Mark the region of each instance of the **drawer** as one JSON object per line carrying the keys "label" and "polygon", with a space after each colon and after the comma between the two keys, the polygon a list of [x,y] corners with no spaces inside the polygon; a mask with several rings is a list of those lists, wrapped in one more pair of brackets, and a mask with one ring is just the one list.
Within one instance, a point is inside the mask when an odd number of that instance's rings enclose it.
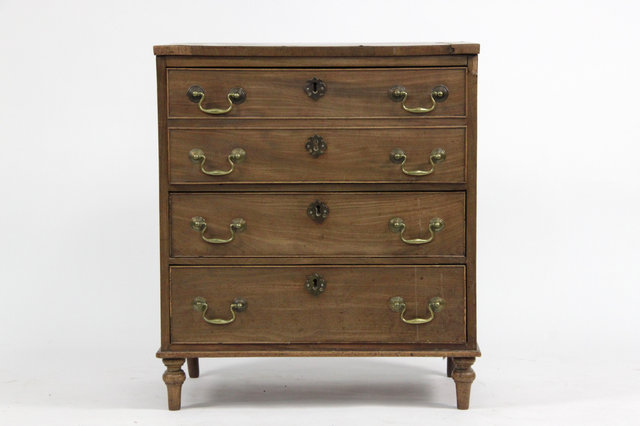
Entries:
{"label": "drawer", "polygon": [[[465,167],[466,127],[450,127],[446,128],[371,129],[220,129],[173,129],[169,131],[170,182],[174,184],[193,183],[279,183],[302,182],[306,183],[379,182],[420,182],[465,183]],[[240,162],[230,163],[229,156],[239,148],[246,153]],[[403,166],[400,161],[391,159],[391,152],[398,149],[403,150],[406,159]],[[417,172],[432,172],[419,176],[413,176]],[[194,155],[198,149],[202,155]],[[230,172],[224,176],[219,172]]]}
{"label": "drawer", "polygon": [[[168,118],[197,118],[220,119],[224,117],[237,118],[277,118],[300,119],[323,118],[394,118],[465,117],[466,77],[466,68],[362,68],[347,69],[168,69]],[[434,104],[431,95],[435,87],[445,94],[431,112],[415,114],[404,110],[401,102],[395,102],[389,94],[391,87],[402,86],[406,94],[405,105],[409,108],[421,107],[430,109]],[[229,92],[235,88],[242,88],[241,103],[230,104]],[[200,110],[199,100],[203,108],[225,110],[231,106],[231,110],[221,115],[211,115]],[[198,87],[204,97],[188,93],[191,87]],[[309,96],[307,89],[320,95]]]}
{"label": "drawer", "polygon": [[[319,266],[315,267],[185,267],[171,267],[171,342],[175,344],[204,343],[336,343],[363,342],[392,343],[464,343],[466,338],[465,266],[366,266],[344,267]],[[416,318],[431,319],[428,306],[444,306],[442,310],[433,313],[432,321],[421,324],[409,324],[402,321],[400,312],[393,311],[390,306],[391,297],[402,297],[405,306],[404,319],[411,320]],[[206,318],[227,321],[232,319],[231,304],[238,299],[244,300],[243,307],[234,312],[235,321],[225,324],[209,324],[203,318],[203,310],[206,305]],[[307,289],[307,282],[313,282],[324,284],[324,291],[316,295]],[[440,305],[434,298],[442,298]],[[395,304],[401,310],[402,304]]]}
{"label": "drawer", "polygon": [[[356,257],[366,256],[379,257],[408,256],[465,256],[465,192],[373,192],[361,193],[343,192],[334,193],[175,193],[170,195],[171,235],[171,256],[176,257],[331,257],[339,256]],[[404,232],[400,233],[403,225],[390,226],[390,219],[400,218],[404,224]],[[401,240],[428,239],[432,241],[422,244],[410,244]],[[203,238],[224,240],[229,242],[208,243]],[[444,221],[444,228],[439,227]],[[242,222],[246,224],[243,231]]]}

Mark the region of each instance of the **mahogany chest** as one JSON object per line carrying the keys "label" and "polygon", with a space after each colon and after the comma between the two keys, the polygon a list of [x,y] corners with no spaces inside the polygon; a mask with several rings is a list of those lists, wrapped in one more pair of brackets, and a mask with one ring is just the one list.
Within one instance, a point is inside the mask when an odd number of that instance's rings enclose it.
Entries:
{"label": "mahogany chest", "polygon": [[476,337],[476,140],[477,44],[425,44],[421,45],[307,47],[191,45],[154,46],[157,62],[160,194],[161,346],[157,356],[164,361],[169,410],[180,409],[185,358],[190,377],[198,377],[200,357],[313,356],[383,356],[446,357],[448,375],[455,380],[458,408],[468,409],[470,388],[475,375],[471,367],[479,353]]}

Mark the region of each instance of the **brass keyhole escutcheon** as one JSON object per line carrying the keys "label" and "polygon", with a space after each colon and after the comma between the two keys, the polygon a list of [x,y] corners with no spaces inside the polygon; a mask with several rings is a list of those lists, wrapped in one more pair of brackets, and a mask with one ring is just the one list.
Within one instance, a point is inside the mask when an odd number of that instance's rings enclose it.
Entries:
{"label": "brass keyhole escutcheon", "polygon": [[308,138],[308,139],[305,145],[305,148],[310,155],[315,158],[319,157],[321,155],[325,152],[327,148],[327,144],[324,139],[320,136],[316,134]]}
{"label": "brass keyhole escutcheon", "polygon": [[317,100],[325,94],[326,90],[326,84],[321,80],[314,76],[311,80],[308,80],[304,88],[305,91],[310,98],[314,100]]}
{"label": "brass keyhole escutcheon", "polygon": [[318,223],[322,223],[329,215],[329,210],[328,206],[324,203],[318,200],[316,200],[308,206],[307,211],[307,215],[313,220]]}
{"label": "brass keyhole escutcheon", "polygon": [[305,284],[305,288],[312,294],[317,296],[325,291],[326,287],[326,280],[320,275],[316,273],[312,275],[307,277]]}

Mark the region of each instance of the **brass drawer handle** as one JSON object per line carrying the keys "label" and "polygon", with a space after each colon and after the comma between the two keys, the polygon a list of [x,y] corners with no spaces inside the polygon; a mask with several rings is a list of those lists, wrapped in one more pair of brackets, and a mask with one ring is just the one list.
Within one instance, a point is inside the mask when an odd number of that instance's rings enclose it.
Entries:
{"label": "brass drawer handle", "polygon": [[203,103],[205,98],[205,92],[203,88],[199,86],[191,86],[187,92],[187,96],[192,102],[197,103],[200,110],[205,113],[215,115],[225,114],[231,111],[234,104],[240,104],[246,100],[246,93],[243,88],[234,88],[230,89],[227,95],[227,99],[230,105],[225,109],[212,108],[208,109],[203,107]]}
{"label": "brass drawer handle", "polygon": [[406,226],[402,218],[396,217],[389,220],[389,228],[392,232],[396,233],[400,233],[401,240],[407,244],[416,245],[429,243],[433,241],[436,232],[442,231],[445,227],[445,223],[443,219],[437,217],[433,218],[429,221],[429,228],[430,234],[429,238],[425,239],[416,238],[414,239],[406,239],[404,235],[405,229],[406,231]]}
{"label": "brass drawer handle", "polygon": [[193,230],[200,233],[202,240],[208,243],[213,244],[223,244],[228,243],[234,240],[235,234],[237,232],[242,232],[246,230],[246,221],[242,218],[234,218],[231,222],[229,226],[230,231],[231,235],[228,239],[210,238],[205,237],[205,233],[207,228],[207,224],[205,218],[198,216],[191,219],[191,226]]}
{"label": "brass drawer handle", "polygon": [[401,105],[404,110],[411,113],[418,114],[428,113],[434,110],[438,102],[443,102],[447,99],[449,92],[447,87],[443,85],[438,85],[433,88],[430,93],[430,97],[432,103],[430,107],[407,107],[405,102],[409,94],[403,86],[394,86],[390,88],[388,94],[392,101],[397,102],[401,102]]}
{"label": "brass drawer handle", "polygon": [[442,311],[445,306],[445,300],[440,297],[431,298],[428,304],[428,310],[430,314],[430,318],[422,318],[406,319],[404,316],[407,308],[404,299],[398,295],[389,299],[389,307],[394,312],[401,312],[400,318],[404,323],[411,324],[423,324],[431,322],[435,317],[435,313]]}
{"label": "brass drawer handle", "polygon": [[196,297],[193,301],[192,306],[194,310],[198,312],[202,312],[202,317],[204,321],[210,324],[221,325],[228,324],[234,322],[236,318],[236,312],[242,312],[246,310],[248,305],[247,301],[243,299],[237,298],[231,303],[230,308],[231,313],[232,317],[229,319],[210,319],[206,317],[208,306],[206,299],[202,297]]}
{"label": "brass drawer handle", "polygon": [[442,148],[437,148],[432,151],[429,157],[429,161],[432,167],[428,170],[419,170],[409,171],[405,169],[405,163],[407,160],[407,156],[403,150],[399,148],[397,148],[391,151],[390,158],[391,162],[397,164],[401,164],[401,171],[405,174],[411,176],[423,176],[432,174],[435,170],[435,165],[445,160],[446,158],[446,151]]}
{"label": "brass drawer handle", "polygon": [[246,151],[241,148],[234,148],[227,157],[228,161],[231,166],[230,170],[206,170],[205,167],[206,157],[203,150],[198,148],[195,148],[189,151],[189,159],[195,163],[200,163],[200,169],[202,173],[212,176],[222,176],[230,174],[234,171],[235,164],[242,162],[246,157]]}

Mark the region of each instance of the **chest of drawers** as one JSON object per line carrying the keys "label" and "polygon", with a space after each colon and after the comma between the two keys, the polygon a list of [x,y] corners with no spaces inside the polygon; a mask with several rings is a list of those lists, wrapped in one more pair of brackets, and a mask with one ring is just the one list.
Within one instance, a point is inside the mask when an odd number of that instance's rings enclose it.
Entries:
{"label": "chest of drawers", "polygon": [[471,383],[476,376],[471,367],[479,353],[476,337],[475,268],[477,44],[427,44],[423,45],[307,47],[187,45],[156,46],[159,131],[161,284],[161,347],[156,355],[164,361],[169,410],[180,409],[185,359],[190,377],[198,377],[200,357],[315,356],[403,356],[446,357],[448,377],[454,377],[458,408],[468,409]]}

